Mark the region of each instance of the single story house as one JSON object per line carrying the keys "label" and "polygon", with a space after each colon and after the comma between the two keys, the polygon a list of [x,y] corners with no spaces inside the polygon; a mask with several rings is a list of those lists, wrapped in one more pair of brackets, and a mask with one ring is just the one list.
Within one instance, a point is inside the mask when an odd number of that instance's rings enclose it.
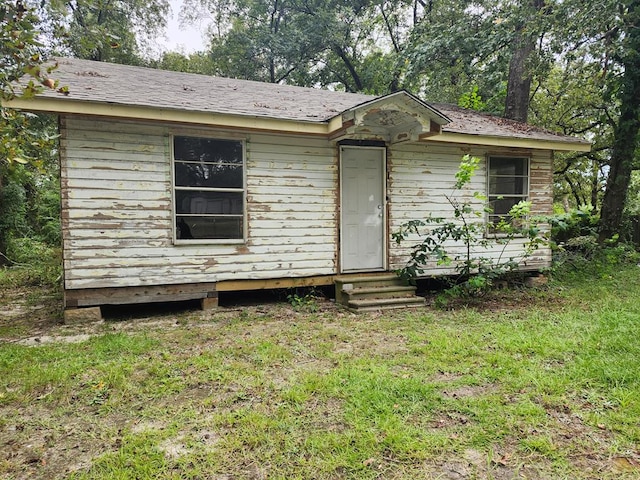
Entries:
{"label": "single story house", "polygon": [[[390,235],[408,220],[452,214],[444,196],[450,193],[462,155],[471,154],[484,160],[469,189],[500,197],[495,214],[505,213],[518,200],[530,200],[535,215],[552,211],[552,166],[554,151],[589,151],[586,141],[449,105],[427,103],[405,91],[379,97],[63,58],[52,75],[69,88],[68,96],[48,90],[31,99],[15,99],[5,105],[36,112],[49,112],[59,115],[65,304],[66,308],[201,298],[204,307],[215,305],[219,291],[327,285],[340,275],[391,272],[405,265],[410,245],[393,243]],[[537,270],[550,264],[550,251],[543,247],[522,267]],[[430,273],[447,274],[447,269],[433,264]],[[516,241],[510,248],[516,250],[523,246]]]}

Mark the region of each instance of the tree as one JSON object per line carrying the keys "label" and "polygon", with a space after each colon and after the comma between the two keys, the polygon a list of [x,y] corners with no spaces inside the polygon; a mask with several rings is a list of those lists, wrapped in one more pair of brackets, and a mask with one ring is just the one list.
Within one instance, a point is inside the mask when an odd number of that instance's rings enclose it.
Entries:
{"label": "tree", "polygon": [[537,42],[541,34],[536,27],[540,24],[539,19],[544,14],[545,0],[522,0],[521,11],[514,15],[516,19],[514,29],[513,44],[509,64],[504,116],[511,119],[525,123],[527,122],[533,76],[532,62],[535,52]]}
{"label": "tree", "polygon": [[590,205],[595,208],[599,207],[604,189],[605,173],[609,158],[614,118],[617,114],[617,103],[605,100],[605,84],[602,77],[601,66],[591,58],[580,55],[575,58],[566,54],[557,60],[546,76],[538,77],[535,87],[535,94],[531,100],[529,111],[529,119],[531,123],[545,127],[566,135],[587,136],[593,144],[590,152],[565,153],[555,152],[554,182],[555,201],[564,205],[566,209],[577,208],[583,205]]}
{"label": "tree", "polygon": [[189,13],[183,14],[186,20],[203,15],[203,10],[214,20],[210,26],[211,40],[209,55],[215,67],[216,73],[223,76],[309,86],[314,85],[331,86],[350,91],[361,91],[373,93],[387,93],[391,88],[398,89],[395,57],[382,45],[381,36],[394,35],[391,43],[397,41],[399,26],[399,10],[390,2],[379,2],[371,0],[243,0],[230,1],[190,0],[186,5]]}
{"label": "tree", "polygon": [[[11,238],[24,235],[31,229],[28,216],[30,209],[26,195],[35,191],[36,176],[54,162],[47,162],[56,155],[54,131],[50,117],[42,117],[17,111],[0,106],[0,264],[6,261],[6,249]],[[39,19],[34,10],[21,0],[17,0],[0,5],[0,101],[9,100],[17,96],[28,97],[45,88],[57,88],[62,93],[66,93],[66,88],[58,88],[57,82],[51,77],[54,67],[42,68],[42,46],[38,39],[38,29]],[[25,75],[30,77],[28,81],[16,82]],[[46,177],[40,176],[38,182]],[[24,186],[31,187],[31,192]]]}
{"label": "tree", "polygon": [[[58,83],[51,76],[56,66],[42,67],[42,45],[39,41],[37,27],[39,20],[33,9],[29,8],[22,0],[15,0],[0,7],[0,100],[9,100],[17,96],[30,97],[45,88],[58,88]],[[29,128],[31,116],[1,106],[0,111],[0,185],[1,188],[2,170],[16,163],[27,163],[31,160],[35,161],[31,147],[45,148],[49,138],[43,138]],[[27,81],[17,83],[25,74],[31,78]],[[66,94],[66,89],[62,87],[59,91]]]}
{"label": "tree", "polygon": [[621,22],[616,33],[621,36],[620,49],[616,54],[616,59],[623,70],[617,88],[617,94],[620,104],[620,114],[614,130],[614,137],[605,193],[603,200],[599,238],[600,243],[609,239],[619,233],[628,190],[633,170],[639,167],[635,157],[638,144],[638,134],[640,130],[640,1],[627,1],[620,4]]}
{"label": "tree", "polygon": [[165,27],[169,9],[169,0],[49,0],[44,13],[50,22],[67,25],[67,30],[64,36],[57,36],[58,46],[62,51],[75,57],[98,61],[108,61],[117,63],[134,64],[144,63],[141,56],[145,43],[159,34]]}

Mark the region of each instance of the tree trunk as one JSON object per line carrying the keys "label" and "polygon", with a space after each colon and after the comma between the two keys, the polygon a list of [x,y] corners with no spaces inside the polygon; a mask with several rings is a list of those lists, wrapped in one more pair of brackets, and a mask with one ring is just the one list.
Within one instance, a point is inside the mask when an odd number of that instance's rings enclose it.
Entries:
{"label": "tree trunk", "polygon": [[620,117],[614,131],[614,137],[608,177],[602,206],[599,235],[598,239],[600,243],[610,239],[620,232],[621,223],[634,164],[634,156],[638,142],[638,134],[640,130],[640,1],[631,1],[629,5],[627,26],[626,31],[627,38],[622,60],[624,70],[619,98],[620,102]]}
{"label": "tree trunk", "polygon": [[507,93],[505,105],[505,117],[511,119],[526,123],[527,122],[532,78],[527,67],[527,62],[535,47],[535,43],[533,39],[526,38],[520,34],[518,34],[509,66],[509,73],[507,87]]}
{"label": "tree trunk", "polygon": [[[526,123],[527,122],[532,78],[532,73],[529,68],[528,64],[531,57],[535,50],[536,44],[536,36],[526,29],[534,22],[534,18],[525,18],[516,28],[513,51],[510,61],[507,88],[507,94],[505,104],[505,117],[511,119]],[[544,0],[527,0],[533,11],[532,17],[541,12],[545,5]]]}
{"label": "tree trunk", "polygon": [[598,197],[600,190],[600,168],[598,162],[594,159],[592,159],[591,183],[590,202],[591,206],[597,209],[598,201]]}

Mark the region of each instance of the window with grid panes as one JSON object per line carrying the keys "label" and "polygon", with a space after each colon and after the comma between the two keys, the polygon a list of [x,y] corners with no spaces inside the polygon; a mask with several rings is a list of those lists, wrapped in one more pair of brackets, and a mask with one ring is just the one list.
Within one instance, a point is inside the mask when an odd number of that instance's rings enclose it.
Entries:
{"label": "window with grid panes", "polygon": [[174,194],[175,240],[186,241],[212,240],[210,241],[241,240],[244,236],[244,145],[243,141],[190,136],[174,135],[173,140]]}
{"label": "window with grid panes", "polygon": [[509,212],[513,206],[522,201],[527,201],[529,197],[529,158],[523,157],[491,156],[488,160],[488,199],[492,211],[488,216],[488,220],[489,226],[499,223],[502,218],[509,222]]}

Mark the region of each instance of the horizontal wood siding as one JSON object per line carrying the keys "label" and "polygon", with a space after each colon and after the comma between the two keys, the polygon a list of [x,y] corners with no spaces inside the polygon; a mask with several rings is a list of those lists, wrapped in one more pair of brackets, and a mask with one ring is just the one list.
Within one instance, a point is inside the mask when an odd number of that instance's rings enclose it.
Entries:
{"label": "horizontal wood siding", "polygon": [[[336,197],[337,173],[336,149],[326,141],[308,138],[249,134],[240,136],[211,130],[175,128],[166,125],[92,120],[68,116],[61,121],[62,192],[65,287],[70,289],[215,282],[225,280],[300,277],[335,274],[337,253]],[[229,245],[209,244],[173,245],[170,135],[174,132],[245,139],[247,152],[246,191],[248,228],[246,243]]]}
{"label": "horizontal wood siding", "polygon": [[[478,156],[484,160],[488,154],[515,155],[513,151],[487,150],[483,147],[453,146],[425,144],[404,144],[390,148],[388,162],[389,234],[399,231],[402,225],[411,220],[425,219],[429,216],[451,218],[454,211],[445,198],[452,195],[460,197],[460,192],[454,192],[455,175],[462,157],[466,154]],[[532,208],[533,214],[551,213],[552,203],[551,180],[551,151],[533,151],[526,154],[532,158],[530,179]],[[390,270],[402,268],[408,260],[412,245],[420,240],[416,235],[398,245],[389,236]],[[490,250],[478,249],[477,254],[497,259],[520,258],[524,243],[524,239],[516,239],[506,247],[496,244]],[[469,199],[477,209],[481,210],[484,205],[472,196],[474,192],[486,193],[486,162],[483,161],[461,198]],[[523,264],[524,268],[535,269],[550,265],[550,252],[548,248],[541,248]],[[428,264],[428,274],[440,275],[454,273],[452,268],[445,268],[434,261]],[[450,244],[450,253],[464,253],[462,248]]]}
{"label": "horizontal wood siding", "polygon": [[[300,278],[336,274],[338,251],[338,170],[337,147],[326,140],[308,137],[229,132],[156,124],[67,117],[61,120],[61,166],[65,287],[71,289],[174,285],[228,281]],[[173,232],[170,139],[172,133],[238,138],[246,142],[246,242],[233,244],[173,244]],[[423,144],[406,144],[388,148],[388,196],[389,234],[398,230],[404,222],[429,216],[450,216],[452,210],[445,197],[453,192],[454,174],[464,153],[486,157],[486,148]],[[550,152],[533,151],[530,180],[534,214],[549,213],[552,205]],[[401,268],[407,260],[411,242],[395,245],[389,236],[390,269]],[[465,194],[472,200],[474,191],[484,192],[487,186],[484,162]],[[495,257],[517,256],[523,246],[520,240],[503,251],[497,246],[490,253]],[[536,268],[548,265],[550,256],[547,248],[528,260],[527,267]],[[433,264],[431,273],[451,273]],[[489,151],[493,154],[510,154],[514,151]]]}

